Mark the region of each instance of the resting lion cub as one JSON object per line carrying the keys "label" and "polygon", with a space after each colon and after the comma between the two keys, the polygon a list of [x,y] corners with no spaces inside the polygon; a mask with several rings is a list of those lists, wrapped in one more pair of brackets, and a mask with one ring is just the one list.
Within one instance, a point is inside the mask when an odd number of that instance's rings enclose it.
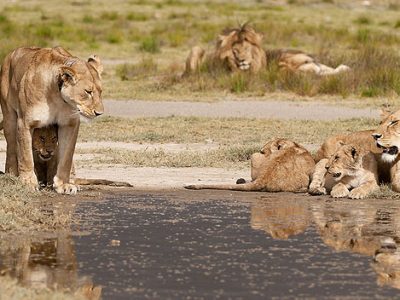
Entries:
{"label": "resting lion cub", "polygon": [[343,144],[337,150],[329,159],[325,158],[320,160],[316,165],[309,191],[312,194],[325,194],[330,191],[331,196],[335,198],[348,197],[354,199],[358,199],[365,198],[374,191],[379,188],[378,183],[378,165],[376,160],[374,154],[369,151],[365,150],[358,146],[349,145]]}
{"label": "resting lion cub", "polygon": [[[57,126],[53,125],[45,127],[34,129],[32,144],[35,172],[39,182],[45,186],[51,186],[53,183],[53,179],[56,174],[58,161],[58,145]],[[93,179],[75,178],[75,170],[74,165],[72,165],[71,174],[71,180],[74,184],[81,185],[102,185],[123,186],[132,187],[129,183],[124,182],[112,181],[101,179]]]}
{"label": "resting lion cub", "polygon": [[249,191],[286,192],[306,192],[315,163],[310,153],[303,147],[296,143],[286,139],[275,139],[265,144],[259,153],[253,154],[252,159],[252,175],[253,181],[248,183],[228,185],[194,185],[184,186],[188,189],[213,189],[226,190]]}

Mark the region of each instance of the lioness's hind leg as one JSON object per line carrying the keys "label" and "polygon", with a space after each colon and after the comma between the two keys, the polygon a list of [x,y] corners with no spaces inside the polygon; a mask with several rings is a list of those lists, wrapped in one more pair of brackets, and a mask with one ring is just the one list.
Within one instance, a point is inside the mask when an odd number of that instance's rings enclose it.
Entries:
{"label": "lioness's hind leg", "polygon": [[18,177],[18,172],[17,149],[17,117],[16,113],[12,111],[8,111],[3,108],[3,115],[4,121],[3,119],[4,134],[7,144],[6,157],[5,172],[13,175]]}

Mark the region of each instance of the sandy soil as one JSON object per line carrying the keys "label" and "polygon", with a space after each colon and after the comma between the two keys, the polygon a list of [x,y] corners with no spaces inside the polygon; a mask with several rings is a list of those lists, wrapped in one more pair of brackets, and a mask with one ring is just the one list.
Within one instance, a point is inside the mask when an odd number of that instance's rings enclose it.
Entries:
{"label": "sandy soil", "polygon": [[[185,116],[222,117],[270,118],[283,119],[324,120],[341,119],[359,117],[377,118],[379,113],[376,109],[355,109],[342,106],[334,106],[318,103],[278,102],[270,101],[266,102],[256,101],[224,101],[212,103],[192,102],[174,102],[126,101],[104,100],[107,115],[133,118],[176,115]],[[79,166],[77,170],[77,176],[87,178],[98,178],[129,182],[137,189],[178,189],[187,184],[202,183],[234,183],[239,176],[248,179],[250,175],[249,169],[241,170],[230,170],[218,168],[139,168],[120,165],[116,166],[93,164],[86,167]],[[80,161],[93,158],[94,154],[80,154],[79,150],[106,148],[138,150],[150,150],[161,149],[168,152],[177,153],[181,151],[205,151],[219,148],[217,143],[203,144],[150,144],[103,142],[77,143],[75,160]],[[0,143],[0,170],[4,170],[6,144],[3,139]],[[318,145],[306,145],[309,150],[317,149]]]}

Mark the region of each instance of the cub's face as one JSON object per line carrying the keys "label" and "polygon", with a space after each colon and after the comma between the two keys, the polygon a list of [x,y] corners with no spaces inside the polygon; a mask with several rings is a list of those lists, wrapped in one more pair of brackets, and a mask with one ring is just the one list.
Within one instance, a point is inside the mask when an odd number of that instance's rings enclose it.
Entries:
{"label": "cub's face", "polygon": [[359,154],[358,150],[354,146],[350,145],[343,145],[330,157],[326,166],[327,172],[332,175],[335,181],[339,181],[345,176],[354,176],[356,171],[360,169],[362,161]]}
{"label": "cub's face", "polygon": [[381,124],[377,129],[373,136],[376,141],[377,147],[382,149],[382,159],[388,162],[392,162],[396,159],[399,152],[400,144],[400,110],[388,116]]}
{"label": "cub's face", "polygon": [[81,117],[84,120],[91,119],[104,113],[104,109],[101,97],[102,89],[100,75],[100,67],[93,58],[86,62],[78,60],[70,62],[70,66],[63,66],[60,70],[60,88],[61,96],[65,102],[72,106]]}
{"label": "cub's face", "polygon": [[44,161],[48,161],[56,155],[57,151],[58,144],[57,127],[53,125],[41,128],[36,128],[34,131],[32,141],[32,146],[33,152],[40,160]]}

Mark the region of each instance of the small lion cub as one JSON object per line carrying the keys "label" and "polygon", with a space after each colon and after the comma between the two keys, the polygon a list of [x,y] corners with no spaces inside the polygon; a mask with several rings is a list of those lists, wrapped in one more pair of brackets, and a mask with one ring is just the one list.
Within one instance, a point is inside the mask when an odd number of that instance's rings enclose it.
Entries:
{"label": "small lion cub", "polygon": [[311,183],[309,187],[309,194],[316,195],[327,194],[327,190],[333,198],[338,198],[346,197],[354,199],[361,199],[366,197],[379,188],[378,181],[378,167],[374,154],[368,151],[364,151],[359,147],[350,144],[340,145],[334,154],[328,159],[326,158],[321,160],[316,164]]}

